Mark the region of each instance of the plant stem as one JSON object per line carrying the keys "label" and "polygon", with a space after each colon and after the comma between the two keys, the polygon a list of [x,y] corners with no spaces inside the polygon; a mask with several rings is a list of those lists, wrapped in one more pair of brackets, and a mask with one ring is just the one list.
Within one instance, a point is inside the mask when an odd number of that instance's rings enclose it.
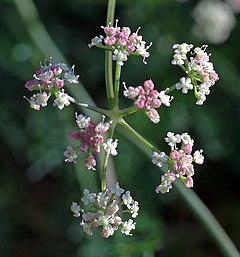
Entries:
{"label": "plant stem", "polygon": [[119,87],[120,83],[121,69],[121,65],[117,64],[116,65],[115,75],[114,88],[114,108],[117,109],[118,109],[119,105]]}
{"label": "plant stem", "polygon": [[[105,191],[107,187],[106,180],[107,165],[108,163],[109,153],[108,155],[106,151],[104,154],[103,163],[101,174],[101,191]],[[112,138],[115,130],[116,124],[117,123],[113,123],[111,126],[109,133],[109,137],[107,138]]]}
{"label": "plant stem", "polygon": [[81,107],[97,112],[109,117],[110,113],[109,115],[109,111],[101,108],[84,103],[78,101],[74,98],[70,96],[68,98],[70,102],[71,102]]}
{"label": "plant stem", "polygon": [[122,117],[129,115],[138,111],[139,109],[137,107],[133,106],[130,107],[119,111],[119,116]]}
{"label": "plant stem", "polygon": [[156,148],[149,142],[144,138],[137,132],[123,119],[122,118],[120,122],[119,120],[119,124],[123,126],[125,128],[139,141],[145,146],[151,150],[151,151],[155,151],[159,152],[160,151]]}
{"label": "plant stem", "polygon": [[[112,62],[112,52],[106,50],[105,53],[105,76],[106,90],[109,108],[110,109],[112,109],[114,104],[114,96],[113,81]],[[106,25],[107,25],[111,22],[112,25],[114,18],[115,7],[116,5],[116,0],[108,0],[107,14]]]}
{"label": "plant stem", "polygon": [[230,257],[238,257],[240,256],[239,252],[231,240],[221,226],[213,215],[207,207],[193,190],[190,190],[184,187],[182,183],[180,181],[176,181],[176,186],[178,191],[185,202],[190,208],[203,225],[219,247],[219,248],[225,256]]}

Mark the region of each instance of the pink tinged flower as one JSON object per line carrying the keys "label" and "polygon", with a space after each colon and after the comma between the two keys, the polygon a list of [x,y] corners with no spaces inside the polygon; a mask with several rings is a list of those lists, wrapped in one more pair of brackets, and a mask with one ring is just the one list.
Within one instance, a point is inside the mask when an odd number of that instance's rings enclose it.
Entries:
{"label": "pink tinged flower", "polygon": [[119,198],[121,195],[122,194],[123,194],[125,190],[123,189],[119,186],[119,182],[117,182],[112,186],[110,187],[110,191],[112,194],[116,194]]}
{"label": "pink tinged flower", "polygon": [[124,96],[130,99],[133,99],[137,97],[139,93],[139,88],[130,86],[127,88],[125,83],[123,83],[125,90],[123,92]]}
{"label": "pink tinged flower", "polygon": [[190,144],[183,144],[181,149],[187,154],[191,154],[192,150],[192,145]]}
{"label": "pink tinged flower", "polygon": [[71,209],[72,213],[73,211],[73,216],[76,217],[80,217],[80,211],[81,209],[80,204],[79,206],[76,202],[72,202]]}
{"label": "pink tinged flower", "polygon": [[125,50],[123,50],[115,49],[113,53],[112,59],[116,61],[118,65],[123,66],[124,62],[127,61],[128,57],[128,52]]}
{"label": "pink tinged flower", "polygon": [[175,150],[171,151],[170,156],[172,160],[178,161],[180,158],[179,150],[177,149],[173,149]]}
{"label": "pink tinged flower", "polygon": [[95,132],[99,134],[103,134],[107,132],[109,130],[110,126],[111,125],[107,122],[104,122],[105,116],[103,116],[103,118],[102,122],[101,122],[98,124],[96,126],[94,130]]}
{"label": "pink tinged flower", "polygon": [[76,121],[77,126],[81,129],[87,128],[91,120],[90,117],[85,116],[81,114],[77,115],[79,114],[75,113]]}
{"label": "pink tinged flower", "polygon": [[158,99],[152,99],[152,104],[153,108],[159,108],[162,104],[162,102]]}
{"label": "pink tinged flower", "polygon": [[150,79],[151,80],[146,80],[144,83],[144,88],[146,91],[150,91],[154,89],[154,84],[152,80]]}
{"label": "pink tinged flower", "polygon": [[61,74],[63,71],[62,67],[60,66],[56,66],[52,68],[52,70],[55,76],[56,74],[57,76]]}
{"label": "pink tinged flower", "polygon": [[140,98],[139,98],[134,102],[134,106],[139,109],[140,109],[144,108],[145,104],[145,101]]}
{"label": "pink tinged flower", "polygon": [[64,151],[63,155],[66,157],[65,162],[71,162],[76,163],[77,160],[79,156],[77,152],[76,148],[70,145],[71,146],[67,146],[67,149],[68,150]]}
{"label": "pink tinged flower", "polygon": [[73,131],[69,132],[69,135],[68,135],[70,139],[80,139],[82,137],[80,132],[78,131]]}
{"label": "pink tinged flower", "polygon": [[54,83],[55,86],[59,88],[62,88],[64,85],[64,80],[57,78],[56,78],[53,83]]}
{"label": "pink tinged flower", "polygon": [[25,83],[25,87],[30,90],[32,90],[36,83],[34,80],[30,80]]}
{"label": "pink tinged flower", "polygon": [[65,106],[69,106],[70,104],[69,98],[68,94],[65,93],[63,89],[62,90],[62,91],[57,92],[57,97],[54,101],[54,104],[53,105],[58,107],[61,111],[64,107]]}
{"label": "pink tinged flower", "polygon": [[154,109],[150,109],[147,113],[148,116],[150,120],[154,123],[155,123],[155,124],[160,122],[160,117],[158,112]]}
{"label": "pink tinged flower", "polygon": [[188,92],[188,90],[192,90],[193,89],[193,85],[191,84],[191,80],[190,78],[186,78],[184,77],[180,79],[180,83],[179,81],[175,86],[177,90],[178,90],[182,89],[182,93],[187,94]]}
{"label": "pink tinged flower", "polygon": [[168,158],[164,152],[159,152],[161,153],[155,152],[153,152],[152,159],[152,163],[157,166],[160,167],[161,167],[164,165],[162,164],[168,161]]}
{"label": "pink tinged flower", "polygon": [[97,170],[95,169],[96,165],[96,161],[95,157],[91,154],[90,154],[86,156],[85,161],[85,167],[89,170]]}
{"label": "pink tinged flower", "polygon": [[202,155],[203,151],[202,149],[200,150],[198,150],[194,152],[193,157],[194,162],[198,164],[203,164],[204,160],[204,156]]}
{"label": "pink tinged flower", "polygon": [[106,36],[108,37],[104,38],[104,43],[107,45],[114,45],[115,44],[117,39],[116,38],[115,36]]}
{"label": "pink tinged flower", "polygon": [[185,186],[188,188],[192,188],[193,186],[193,180],[191,176],[187,176],[184,182]]}

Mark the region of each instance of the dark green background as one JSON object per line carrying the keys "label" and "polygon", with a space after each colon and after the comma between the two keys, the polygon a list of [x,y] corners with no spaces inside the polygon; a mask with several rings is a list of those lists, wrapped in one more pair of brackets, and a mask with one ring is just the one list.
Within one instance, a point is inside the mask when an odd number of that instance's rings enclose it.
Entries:
{"label": "dark green background", "polygon": [[[0,172],[0,256],[9,257],[60,257],[73,256],[86,257],[119,256],[123,257],[134,256],[152,257],[157,256],[212,256],[222,256],[219,250],[174,189],[167,195],[157,195],[154,191],[160,180],[160,172],[149,159],[120,133],[116,134],[119,139],[119,155],[114,158],[116,173],[122,187],[131,190],[133,197],[140,202],[140,214],[137,220],[137,227],[133,237],[125,237],[119,234],[108,240],[101,238],[97,235],[92,238],[86,237],[82,232],[77,220],[73,218],[69,208],[71,201],[76,201],[80,198],[82,190],[86,187],[94,191],[99,183],[98,174],[87,171],[78,162],[75,166],[64,163],[63,152],[69,142],[67,132],[74,128],[74,106],[60,111],[50,105],[39,112],[30,109],[23,95],[30,96],[29,92],[24,88],[25,81],[30,79],[41,61],[52,55],[55,61],[60,61],[46,42],[44,36],[39,36],[38,47],[31,37],[27,26],[36,31],[40,20],[56,45],[70,64],[76,64],[76,73],[80,75],[80,80],[99,106],[106,107],[104,79],[104,51],[94,48],[90,49],[86,46],[94,36],[102,33],[100,26],[105,24],[107,1],[93,0],[89,1],[77,0],[34,0],[39,15],[39,22],[35,18],[28,1],[15,0],[22,5],[25,17],[31,20],[26,24],[12,0],[0,0],[0,83],[1,87],[0,130],[1,161]],[[236,15],[236,24],[229,37],[225,42],[217,45],[210,44],[208,49],[212,54],[211,58],[220,77],[203,107],[195,105],[193,94],[183,95],[179,92],[175,92],[171,108],[160,108],[161,122],[155,126],[141,113],[129,117],[128,122],[148,139],[162,149],[167,149],[163,139],[168,130],[178,133],[188,131],[195,140],[195,149],[204,148],[205,162],[203,166],[196,167],[195,184],[194,189],[218,219],[237,247],[240,247],[240,210],[239,201],[240,161],[239,154],[240,132],[239,37],[240,27],[239,15]],[[124,66],[121,80],[130,85],[138,85],[151,78],[160,90],[177,82],[183,75],[179,68],[171,65],[173,43],[189,42],[199,46],[208,42],[195,36],[192,32],[193,20],[192,12],[198,1],[189,1],[185,3],[163,0],[121,0],[117,6],[116,16],[120,21],[119,26],[130,26],[134,32],[141,25],[140,33],[147,42],[153,41],[147,65],[143,65],[141,58],[131,58]],[[131,103],[123,98],[122,107]],[[79,99],[85,101],[84,95],[79,94]],[[39,45],[44,51],[40,51]]]}

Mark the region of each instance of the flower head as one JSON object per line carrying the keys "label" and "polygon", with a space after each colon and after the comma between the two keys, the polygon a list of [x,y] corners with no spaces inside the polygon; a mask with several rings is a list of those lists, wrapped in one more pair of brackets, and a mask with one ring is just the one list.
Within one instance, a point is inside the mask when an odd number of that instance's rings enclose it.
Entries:
{"label": "flower head", "polygon": [[101,235],[102,237],[107,238],[113,235],[115,231],[120,230],[123,234],[127,235],[131,235],[131,231],[135,228],[136,223],[131,219],[126,220],[124,221],[122,217],[124,212],[124,218],[127,212],[132,218],[136,218],[138,214],[139,208],[139,203],[132,198],[129,191],[123,194],[125,190],[120,187],[118,182],[117,182],[112,186],[110,188],[98,193],[91,193],[88,189],[84,189],[83,194],[85,195],[80,199],[84,207],[81,208],[77,203],[73,202],[71,206],[71,211],[73,212],[73,216],[77,218],[82,218],[81,225],[85,233],[91,236],[93,234],[93,230],[100,227],[102,228]]}
{"label": "flower head", "polygon": [[100,27],[103,29],[105,36],[101,35],[93,38],[91,42],[88,46],[91,47],[95,46],[99,47],[104,48],[113,52],[113,58],[117,63],[117,64],[122,66],[127,59],[131,55],[138,55],[143,57],[143,62],[146,63],[145,59],[150,55],[148,51],[152,43],[147,46],[145,41],[143,40],[141,35],[138,34],[140,28],[135,32],[131,33],[131,29],[128,27],[124,27],[120,28],[118,25],[118,20],[116,20],[115,26],[112,26],[110,22],[107,26]]}
{"label": "flower head", "polygon": [[51,57],[48,64],[46,59],[44,65],[40,64],[40,68],[37,70],[33,76],[34,79],[26,82],[25,86],[28,90],[32,91],[36,91],[38,92],[28,99],[25,97],[30,103],[30,107],[36,110],[40,110],[41,106],[42,107],[48,106],[47,105],[48,100],[53,94],[56,98],[54,102],[54,106],[56,106],[61,110],[64,106],[68,106],[70,103],[67,95],[64,91],[63,86],[71,84],[77,84],[79,76],[74,74],[74,65],[70,69],[65,63],[51,63]]}

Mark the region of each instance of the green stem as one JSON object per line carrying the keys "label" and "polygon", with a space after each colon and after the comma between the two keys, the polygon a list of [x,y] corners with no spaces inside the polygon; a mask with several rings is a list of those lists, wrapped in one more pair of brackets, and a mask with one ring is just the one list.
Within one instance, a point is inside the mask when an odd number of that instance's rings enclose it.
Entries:
{"label": "green stem", "polygon": [[137,107],[133,106],[130,107],[119,111],[119,116],[122,117],[132,114],[138,111],[139,109]]}
{"label": "green stem", "polygon": [[179,181],[177,181],[176,184],[177,189],[183,199],[196,216],[201,222],[208,232],[212,237],[221,250],[224,256],[233,257],[238,257],[240,256],[239,252],[231,240],[221,226],[213,215],[207,207],[193,190],[190,190],[184,187],[182,183]]}
{"label": "green stem", "polygon": [[129,131],[131,135],[132,135],[145,146],[151,150],[152,151],[158,151],[156,152],[160,151],[156,148],[144,138],[137,132],[123,119],[122,118],[120,122],[119,120],[119,124],[121,125]]}
{"label": "green stem", "polygon": [[[107,166],[108,162],[109,154],[108,155],[106,151],[104,154],[103,163],[101,174],[101,191],[105,191],[107,187],[106,178]],[[116,124],[117,123],[113,123],[110,129],[109,134],[109,138],[112,138],[115,130]]]}
{"label": "green stem", "polygon": [[117,64],[116,65],[115,75],[114,88],[114,108],[117,109],[118,109],[119,105],[119,87],[120,83],[121,69],[121,65]]}
{"label": "green stem", "polygon": [[[110,109],[112,109],[114,104],[114,97],[113,80],[112,61],[112,52],[106,50],[105,53],[105,76],[106,90],[109,108]],[[111,24],[113,24],[115,8],[116,4],[116,0],[108,0],[107,15],[106,25],[108,25],[111,21]]]}
{"label": "green stem", "polygon": [[81,107],[97,112],[109,117],[110,116],[109,111],[101,108],[84,103],[78,101],[74,98],[70,96],[69,95],[68,100],[71,102]]}

